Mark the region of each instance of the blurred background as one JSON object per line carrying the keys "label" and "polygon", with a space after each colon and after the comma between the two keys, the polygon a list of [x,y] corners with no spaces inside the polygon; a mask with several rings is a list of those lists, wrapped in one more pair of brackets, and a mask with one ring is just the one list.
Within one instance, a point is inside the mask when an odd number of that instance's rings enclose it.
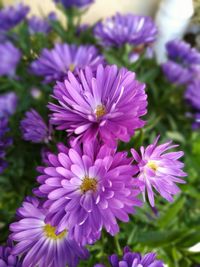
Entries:
{"label": "blurred background", "polygon": [[[96,22],[98,20],[103,17],[107,17],[116,13],[117,12],[124,13],[131,12],[139,14],[152,15],[155,13],[157,6],[160,1],[161,0],[96,0],[95,2],[88,11],[86,15],[83,18],[83,22],[92,23]],[[59,14],[52,0],[32,0],[34,1],[28,0],[24,0],[23,2],[31,7],[31,13],[38,14],[48,14],[50,11],[55,10],[57,14]],[[3,0],[3,3],[6,5],[12,4],[18,2],[15,0]]]}

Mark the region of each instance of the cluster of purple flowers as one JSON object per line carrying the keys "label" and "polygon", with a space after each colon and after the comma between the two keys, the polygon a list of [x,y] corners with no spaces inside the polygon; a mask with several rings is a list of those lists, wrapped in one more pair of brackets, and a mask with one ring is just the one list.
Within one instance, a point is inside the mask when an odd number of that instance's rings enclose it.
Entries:
{"label": "cluster of purple flowers", "polygon": [[[184,164],[179,160],[183,155],[182,151],[175,152],[167,151],[177,147],[169,142],[158,145],[158,138],[150,145],[145,148],[141,146],[140,153],[131,148],[132,157],[128,157],[128,151],[119,152],[117,148],[118,142],[129,142],[137,129],[142,128],[145,124],[142,118],[147,112],[147,95],[145,91],[145,85],[137,80],[135,73],[113,65],[107,65],[103,57],[93,45],[80,46],[65,43],[56,45],[52,50],[44,49],[41,54],[31,65],[30,69],[33,74],[44,77],[45,82],[56,82],[52,95],[54,100],[47,105],[51,113],[48,126],[36,110],[27,111],[20,125],[23,139],[35,143],[48,143],[53,139],[52,135],[53,127],[65,133],[68,139],[68,144],[61,143],[57,144],[57,152],[53,153],[49,151],[44,153],[44,165],[37,168],[40,174],[37,178],[38,186],[33,191],[34,197],[27,197],[17,211],[16,221],[11,224],[9,239],[13,246],[0,247],[0,265],[18,267],[66,267],[76,267],[81,259],[87,259],[89,254],[85,246],[94,243],[101,238],[102,229],[113,236],[119,232],[119,221],[128,222],[131,215],[135,213],[135,207],[140,207],[143,203],[139,195],[147,195],[150,205],[154,208],[156,192],[168,201],[172,201],[174,196],[180,191],[176,184],[186,182],[181,178],[187,176],[183,170]],[[155,40],[157,29],[149,17],[128,15],[124,16],[118,14],[104,23],[100,22],[95,28],[95,34],[102,44],[108,46],[121,46],[128,43],[135,47],[149,45]],[[138,253],[133,253],[127,247],[121,260],[115,255],[110,256],[110,263],[112,267],[151,267],[163,267],[163,263],[156,259],[156,253],[149,253],[143,256]],[[8,117],[15,112],[16,104],[10,94],[3,103],[11,101],[13,104],[6,104],[0,111],[0,173],[5,167],[5,150],[12,141],[5,135],[8,129]],[[0,47],[3,51],[5,58],[0,75],[14,75],[16,66],[21,56],[11,43],[3,43]],[[29,20],[29,29],[31,33],[39,32],[48,33],[50,29],[46,22],[34,17]],[[76,7],[81,8],[90,4],[91,0],[55,1],[60,2],[67,8]]]}
{"label": "cluster of purple flowers", "polygon": [[[109,262],[111,267],[164,267],[164,265],[162,261],[156,259],[156,254],[154,253],[148,253],[143,256],[139,253],[130,252],[132,251],[127,247],[125,247],[124,250],[122,259],[120,260],[116,254],[111,255],[109,258]],[[105,265],[101,264],[97,264],[93,267],[105,267]]]}
{"label": "cluster of purple flowers", "polygon": [[183,41],[178,40],[174,40],[169,42],[166,47],[167,51],[168,61],[162,65],[163,70],[168,80],[173,83],[177,85],[182,85],[186,86],[185,97],[186,100],[194,110],[194,120],[193,129],[199,128],[199,121],[198,121],[200,109],[200,54],[195,48],[191,48],[189,44]]}

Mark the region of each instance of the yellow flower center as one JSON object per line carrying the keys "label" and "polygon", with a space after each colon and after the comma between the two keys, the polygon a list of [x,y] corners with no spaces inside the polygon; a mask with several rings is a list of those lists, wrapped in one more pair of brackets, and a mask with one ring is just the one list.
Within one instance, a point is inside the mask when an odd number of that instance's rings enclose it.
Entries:
{"label": "yellow flower center", "polygon": [[51,226],[50,224],[46,224],[44,227],[44,232],[46,236],[47,237],[54,240],[62,239],[66,236],[67,232],[66,230],[62,231],[60,234],[56,235],[55,230],[56,232],[56,227]]}
{"label": "yellow flower center", "polygon": [[87,192],[88,191],[93,190],[91,191],[95,192],[97,188],[97,180],[94,178],[90,178],[87,176],[85,176],[82,183],[80,187],[80,189],[83,194]]}
{"label": "yellow flower center", "polygon": [[106,107],[103,105],[98,105],[95,110],[95,112],[97,119],[105,115],[106,113]]}
{"label": "yellow flower center", "polygon": [[155,162],[156,161],[152,161],[150,160],[147,164],[148,167],[155,171],[157,170],[158,166]]}
{"label": "yellow flower center", "polygon": [[75,67],[75,65],[73,63],[69,65],[69,69],[72,73],[74,71]]}

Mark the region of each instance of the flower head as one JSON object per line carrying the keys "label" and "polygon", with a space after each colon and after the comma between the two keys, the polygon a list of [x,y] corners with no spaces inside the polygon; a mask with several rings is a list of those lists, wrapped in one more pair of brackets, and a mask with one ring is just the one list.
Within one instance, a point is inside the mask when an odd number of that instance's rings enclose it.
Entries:
{"label": "flower head", "polygon": [[18,99],[16,93],[12,92],[7,92],[9,93],[1,94],[0,97],[0,118],[7,117],[15,113],[17,105]]}
{"label": "flower head", "polygon": [[16,48],[11,42],[8,42],[0,44],[0,63],[1,61],[0,68],[0,76],[6,75],[10,76],[14,76],[15,74],[16,67],[19,62],[21,57],[21,53],[18,48]]}
{"label": "flower head", "polygon": [[0,10],[0,20],[1,30],[3,31],[7,31],[11,29],[23,21],[29,11],[29,7],[24,5],[21,3],[14,6],[9,6],[4,8]]}
{"label": "flower head", "polygon": [[119,230],[117,219],[125,222],[129,221],[129,214],[134,214],[134,206],[138,206],[142,204],[136,197],[140,192],[137,179],[132,178],[137,168],[131,165],[131,159],[128,160],[126,152],[120,152],[116,153],[115,149],[107,147],[106,145],[101,146],[97,143],[87,142],[81,146],[77,145],[69,149],[59,144],[59,155],[47,154],[49,162],[46,167],[40,167],[38,170],[43,174],[37,179],[41,186],[34,193],[41,197],[47,197],[48,199],[45,203],[45,207],[48,207],[49,213],[46,220],[53,225],[57,225],[59,234],[66,229],[69,229],[69,235],[78,242],[83,244],[95,242],[100,237],[102,228],[105,228],[108,233],[115,235]]}
{"label": "flower head", "polygon": [[40,202],[35,198],[28,197],[23,203],[21,208],[18,209],[17,213],[19,220],[9,226],[12,233],[10,236],[11,240],[17,242],[16,246],[13,248],[12,253],[14,255],[19,255],[24,257],[23,262],[23,266],[32,267],[38,266],[39,267],[45,266],[52,267],[64,267],[67,265],[70,267],[75,267],[78,265],[79,259],[85,259],[89,256],[87,250],[80,246],[73,240],[69,239],[68,232],[66,229],[62,232],[60,234],[56,234],[56,228],[49,224],[45,224],[45,218],[48,212],[47,210],[43,208]]}
{"label": "flower head", "polygon": [[87,6],[94,2],[94,0],[53,0],[57,3],[61,2],[62,4],[65,8],[69,8],[73,7],[82,8]]}
{"label": "flower head", "polygon": [[200,110],[200,79],[196,79],[192,81],[188,86],[185,93],[185,98],[190,104],[194,109]]}
{"label": "flower head", "polygon": [[[109,259],[110,265],[112,267],[164,267],[164,265],[162,261],[156,259],[156,254],[151,252],[146,254],[143,256],[139,253],[131,252],[131,250],[127,247],[125,247],[122,259],[119,259],[117,255],[115,254],[111,255]],[[102,264],[97,264],[93,267],[106,267]]]}
{"label": "flower head", "polygon": [[11,252],[12,250],[12,248],[8,246],[0,246],[0,266],[3,267],[21,267],[22,265],[22,264],[18,257],[17,256],[13,256]]}
{"label": "flower head", "polygon": [[114,46],[119,47],[127,43],[136,46],[143,44],[149,44],[155,41],[157,33],[157,29],[154,23],[150,17],[144,16],[138,16],[130,14],[125,15],[117,14],[112,17],[107,19],[103,22],[99,22],[94,29],[94,33],[97,39],[99,39],[101,43],[105,46]]}
{"label": "flower head", "polygon": [[44,76],[45,82],[49,82],[59,80],[63,80],[64,77],[66,77],[69,70],[77,72],[78,69],[83,69],[87,66],[90,66],[94,71],[100,63],[103,63],[103,57],[98,54],[98,50],[93,46],[89,45],[84,46],[80,46],[64,44],[56,44],[52,50],[44,49],[40,57],[31,64],[31,71],[35,74],[40,76]]}
{"label": "flower head", "polygon": [[47,34],[51,31],[51,26],[49,22],[49,20],[52,21],[56,20],[56,14],[53,12],[51,12],[48,17],[49,18],[44,19],[36,16],[32,16],[28,21],[29,26],[29,30],[30,34],[40,33]]}
{"label": "flower head", "polygon": [[51,128],[47,126],[42,117],[33,109],[27,112],[26,111],[26,116],[21,122],[21,128],[24,140],[28,141],[32,141],[33,143],[48,142],[51,138]]}
{"label": "flower head", "polygon": [[185,183],[185,181],[179,178],[187,175],[182,169],[185,165],[178,159],[184,155],[183,151],[173,152],[165,152],[171,149],[177,147],[176,145],[171,145],[171,142],[163,143],[165,144],[157,145],[159,137],[150,145],[146,147],[148,148],[141,147],[140,151],[142,155],[140,155],[133,149],[131,149],[132,156],[137,163],[138,169],[138,179],[144,183],[144,186],[142,186],[143,195],[145,196],[145,191],[147,192],[148,198],[150,202],[151,206],[154,206],[154,195],[153,188],[164,198],[169,202],[173,201],[173,195],[176,195],[180,191],[176,184],[177,183]]}
{"label": "flower head", "polygon": [[185,84],[186,84],[194,79],[193,78],[197,75],[197,71],[196,66],[200,64],[200,53],[195,49],[190,47],[190,45],[183,41],[178,40],[174,40],[169,42],[168,42],[166,46],[168,58],[169,60],[165,63],[162,66],[163,71],[170,82],[180,85]]}
{"label": "flower head", "polygon": [[7,166],[7,162],[5,160],[6,150],[12,143],[12,139],[6,136],[7,132],[9,131],[8,124],[8,119],[6,118],[0,118],[0,173],[2,173]]}
{"label": "flower head", "polygon": [[79,77],[75,77],[70,71],[66,79],[63,83],[58,82],[54,90],[54,96],[58,101],[60,105],[50,104],[49,107],[52,112],[50,123],[57,125],[57,129],[61,130],[65,130],[70,134],[74,134],[83,140],[89,140],[98,136],[105,142],[109,144],[114,144],[117,139],[128,142],[133,134],[135,129],[142,127],[145,123],[139,118],[146,113],[147,101],[147,97],[144,89],[145,85],[138,82],[135,78],[135,74],[123,68],[118,70],[118,69],[115,65],[103,67],[101,64],[95,73],[88,66],[85,71],[80,71]]}

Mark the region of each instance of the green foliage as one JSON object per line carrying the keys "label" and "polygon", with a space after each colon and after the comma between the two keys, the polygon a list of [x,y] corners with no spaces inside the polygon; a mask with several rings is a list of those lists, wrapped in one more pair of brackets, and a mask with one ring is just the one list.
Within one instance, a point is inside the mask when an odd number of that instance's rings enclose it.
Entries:
{"label": "green foliage", "polygon": [[[185,115],[188,109],[183,99],[184,89],[175,87],[167,82],[160,68],[153,59],[145,59],[142,55],[136,63],[129,63],[129,54],[131,49],[128,45],[119,49],[101,50],[108,62],[108,63],[126,67],[137,74],[139,80],[146,83],[146,89],[148,96],[148,113],[145,119],[147,123],[144,129],[138,131],[128,144],[119,144],[119,150],[127,150],[134,146],[137,150],[143,144],[149,144],[159,133],[162,141],[170,139],[180,144],[180,149],[185,151],[185,169],[188,174],[186,185],[181,186],[182,192],[170,205],[157,196],[156,205],[157,213],[146,203],[142,209],[138,209],[136,215],[132,216],[129,224],[121,224],[120,234],[113,238],[103,231],[102,238],[94,245],[88,247],[91,253],[91,257],[87,263],[88,267],[99,261],[107,261],[108,254],[121,253],[123,247],[128,244],[134,251],[147,252],[154,249],[169,267],[190,267],[200,263],[200,252],[192,252],[188,249],[200,241],[200,133],[191,131],[191,123]],[[30,36],[25,22],[15,29],[18,38],[14,39],[15,45],[22,49],[23,57],[18,70],[19,80],[2,77],[0,79],[0,93],[12,90],[16,92],[19,98],[19,103],[17,111],[10,121],[10,134],[15,141],[7,156],[9,167],[0,177],[0,243],[5,243],[8,235],[9,223],[13,221],[17,209],[25,196],[30,193],[36,185],[35,178],[37,174],[36,167],[41,164],[41,153],[42,145],[31,144],[22,140],[19,127],[20,121],[23,117],[26,110],[34,108],[41,113],[46,120],[49,113],[46,106],[50,98],[50,94],[54,84],[46,85],[41,83],[41,79],[30,74],[28,68],[31,61],[35,59],[44,47],[52,48],[55,38],[67,42],[80,44],[95,43],[91,28],[77,36],[76,29],[80,24],[80,14],[73,10],[66,12],[66,27],[59,22],[52,22],[53,31],[47,36],[40,34]],[[65,139],[65,133],[55,133],[55,141],[49,145],[49,149],[54,150],[56,142]],[[40,98],[34,99],[31,95],[31,90],[34,86],[42,92]],[[84,261],[79,266],[86,266]]]}

